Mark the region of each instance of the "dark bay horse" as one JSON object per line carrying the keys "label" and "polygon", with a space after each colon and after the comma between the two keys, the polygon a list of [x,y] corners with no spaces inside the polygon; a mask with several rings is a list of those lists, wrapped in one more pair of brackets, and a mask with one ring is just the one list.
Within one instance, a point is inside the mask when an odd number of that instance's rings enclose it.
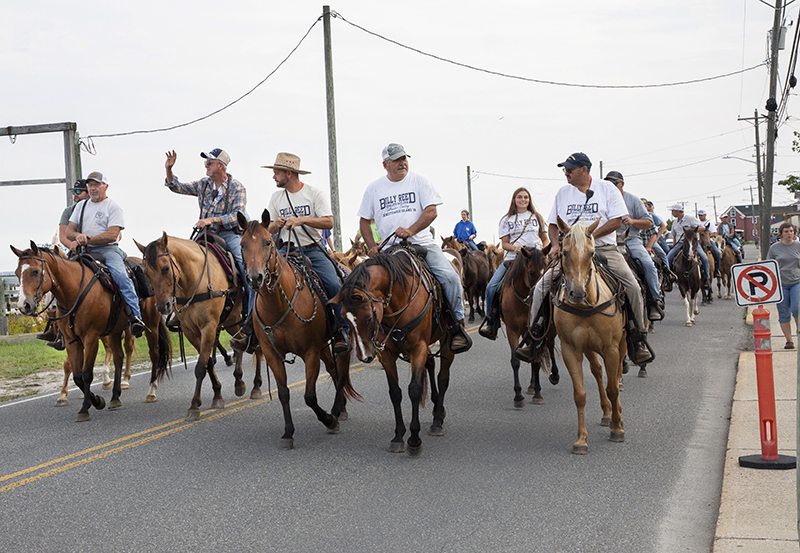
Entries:
{"label": "dark bay horse", "polygon": [[[214,370],[216,359],[214,351],[220,332],[223,328],[233,333],[240,326],[242,295],[239,288],[230,289],[224,269],[214,254],[196,242],[169,236],[164,232],[161,238],[153,241],[145,247],[134,241],[143,255],[143,269],[153,285],[157,309],[163,316],[174,312],[186,337],[198,352],[198,359],[195,368],[196,386],[186,420],[198,420],[200,416],[202,382],[208,373],[214,394],[211,409],[223,409],[225,404],[221,392],[221,384]],[[237,352],[234,374],[236,396],[244,395],[246,387],[242,379],[242,354]],[[256,374],[251,398],[256,399],[261,396],[260,354],[256,354]]]}
{"label": "dark bay horse", "polygon": [[[514,356],[514,352],[527,328],[530,307],[528,299],[532,289],[543,273],[547,264],[545,253],[536,248],[524,247],[515,257],[503,278],[503,282],[500,291],[501,318],[504,323],[511,352],[511,362],[514,378],[514,406],[518,408],[524,407],[525,401],[521,391],[519,376],[520,361]],[[534,394],[530,402],[543,405],[539,375],[542,364],[540,360],[536,360],[531,363],[532,372],[528,393]],[[555,333],[548,335],[546,344],[549,354],[549,366],[552,367],[549,377],[550,382],[555,385],[559,380],[558,368],[555,363],[554,348]]]}
{"label": "dark bay horse", "polygon": [[[717,236],[715,241],[721,253],[720,276],[717,278],[718,298],[732,299],[733,295],[733,283],[731,275],[731,267],[737,263],[736,255],[723,237]],[[726,291],[725,295],[722,291],[724,287]]]}
{"label": "dark bay horse", "polygon": [[[46,292],[51,292],[56,299],[58,307],[57,325],[64,337],[70,367],[75,383],[84,395],[82,406],[78,414],[77,422],[90,421],[88,410],[91,405],[99,410],[105,407],[104,397],[92,393],[90,388],[93,378],[93,369],[101,337],[106,337],[113,356],[115,371],[110,408],[120,408],[121,382],[123,352],[121,343],[123,331],[129,327],[126,317],[121,314],[121,298],[115,299],[114,294],[98,283],[93,272],[82,263],[65,259],[62,253],[39,247],[31,240],[30,248],[22,251],[10,246],[19,259],[16,273],[20,282],[20,294],[18,306],[22,314],[31,315],[37,312],[39,301]],[[153,317],[151,311],[143,309],[142,314],[146,329],[153,365],[151,378],[156,381],[161,380],[170,370],[171,347],[166,329],[160,315]]]}
{"label": "dark bay horse", "polygon": [[704,304],[713,302],[714,297],[712,284],[716,268],[716,261],[713,255],[711,244],[713,240],[708,229],[703,226],[697,227],[697,239],[707,256],[709,264],[709,273],[710,277],[705,288],[702,287],[702,281],[701,284],[702,301]]}
{"label": "dark bay horse", "polygon": [[460,253],[463,267],[462,281],[464,290],[469,306],[468,322],[474,322],[476,306],[479,316],[486,316],[485,308],[483,304],[485,300],[486,288],[493,271],[486,253],[480,250],[474,251],[460,243],[454,236],[442,238],[442,249],[451,248]]}
{"label": "dark bay horse", "polygon": [[[426,392],[426,369],[430,378],[433,419],[429,435],[442,436],[445,413],[443,402],[449,383],[449,373],[454,357],[445,339],[446,320],[440,306],[445,300],[437,282],[416,257],[402,246],[391,253],[382,253],[357,266],[346,280],[337,296],[331,301],[342,305],[342,312],[351,327],[351,337],[357,357],[365,363],[371,363],[377,355],[385,371],[395,415],[395,434],[389,445],[389,452],[402,452],[406,450],[404,436],[406,431],[401,408],[402,392],[398,383],[397,360],[401,355],[411,363],[411,380],[408,387],[408,394],[412,404],[412,416],[407,450],[409,455],[417,457],[421,452],[419,409]],[[441,345],[439,355],[441,360],[439,374],[435,376],[435,360],[428,347],[438,339]]]}
{"label": "dark bay horse", "polygon": [[[588,227],[578,222],[570,228],[559,216],[558,225],[564,236],[560,261],[561,265],[562,293],[554,299],[553,319],[561,342],[562,357],[573,381],[573,393],[578,415],[578,440],[572,445],[572,454],[588,454],[587,436],[584,413],[586,401],[586,392],[583,385],[583,372],[582,361],[584,356],[588,359],[592,374],[597,382],[603,414],[601,425],[611,426],[610,441],[624,442],[624,434],[619,393],[619,384],[622,374],[622,361],[627,352],[624,315],[613,292],[599,275],[594,260],[595,249],[592,234],[598,226],[600,218]],[[607,386],[603,388],[603,366],[606,372]],[[603,365],[599,361],[598,354],[603,358]]]}
{"label": "dark bay horse", "polygon": [[673,261],[673,271],[677,277],[678,288],[686,306],[687,319],[685,325],[692,326],[695,322],[695,317],[699,312],[699,305],[698,296],[701,290],[701,274],[702,268],[700,259],[696,249],[698,242],[695,229],[687,228],[684,232],[683,243],[680,251]]}
{"label": "dark bay horse", "polygon": [[[257,294],[253,310],[254,330],[262,352],[276,380],[279,398],[283,409],[285,431],[280,440],[281,447],[291,449],[293,445],[294,426],[292,420],[286,370],[284,359],[288,352],[303,358],[306,374],[305,401],[330,433],[339,431],[338,418],[346,419],[345,401],[349,398],[360,398],[352,386],[349,376],[350,353],[334,356],[330,343],[333,333],[326,319],[326,309],[319,294],[312,288],[308,273],[298,269],[281,255],[268,229],[270,222],[269,212],[264,209],[261,221],[248,221],[240,211],[237,215],[238,223],[244,231],[241,244],[248,283]],[[316,386],[321,359],[336,386],[336,394],[331,414],[318,406]]]}

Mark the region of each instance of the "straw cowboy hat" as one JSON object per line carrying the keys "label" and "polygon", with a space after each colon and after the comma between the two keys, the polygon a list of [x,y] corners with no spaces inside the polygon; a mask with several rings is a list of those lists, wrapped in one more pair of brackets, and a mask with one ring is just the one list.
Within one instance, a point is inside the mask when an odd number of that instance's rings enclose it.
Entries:
{"label": "straw cowboy hat", "polygon": [[300,170],[300,158],[294,154],[282,152],[277,154],[276,159],[273,166],[262,166],[262,168],[266,168],[284,170],[295,172],[299,174],[310,174],[309,171]]}

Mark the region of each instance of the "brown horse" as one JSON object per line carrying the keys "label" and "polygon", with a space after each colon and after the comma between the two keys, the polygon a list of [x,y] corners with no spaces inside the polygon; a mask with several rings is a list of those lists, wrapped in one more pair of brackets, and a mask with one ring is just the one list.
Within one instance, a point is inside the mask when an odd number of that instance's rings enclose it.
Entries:
{"label": "brown horse", "polygon": [[[344,420],[348,417],[345,408],[346,399],[359,397],[353,388],[349,376],[350,353],[337,355],[334,361],[333,349],[329,346],[333,333],[327,322],[325,306],[322,299],[312,286],[310,277],[305,268],[298,269],[281,255],[268,229],[270,222],[269,212],[265,208],[261,221],[248,221],[240,211],[237,215],[239,225],[244,231],[241,244],[248,283],[257,294],[253,309],[254,329],[262,352],[276,380],[279,398],[283,409],[285,430],[280,440],[281,447],[289,449],[293,447],[294,426],[292,420],[284,357],[288,352],[303,358],[306,374],[305,401],[331,434],[339,431],[339,416]],[[315,392],[321,359],[336,385],[336,393],[331,414],[319,406]]]}
{"label": "brown horse", "polygon": [[[331,302],[341,304],[343,314],[351,325],[351,335],[357,357],[365,363],[371,363],[377,355],[386,374],[395,416],[395,434],[390,443],[389,452],[405,452],[404,436],[406,431],[401,408],[402,392],[398,383],[397,360],[401,355],[411,363],[411,381],[408,387],[408,394],[412,404],[412,416],[407,450],[409,455],[417,457],[421,452],[419,409],[424,399],[427,381],[425,370],[430,378],[433,419],[429,435],[442,436],[445,414],[444,397],[449,385],[449,373],[454,357],[445,338],[446,321],[442,308],[443,296],[438,283],[415,256],[403,247],[391,253],[382,253],[359,265],[346,280],[339,293]],[[437,377],[435,373],[435,359],[429,350],[429,345],[440,340],[440,369]]]}
{"label": "brown horse", "polygon": [[[588,359],[592,373],[597,383],[603,415],[601,425],[611,426],[610,439],[616,442],[624,442],[624,434],[619,393],[619,384],[622,374],[622,361],[627,352],[623,313],[613,292],[599,275],[594,260],[595,249],[592,234],[598,226],[600,218],[588,227],[578,223],[570,228],[559,216],[557,225],[564,234],[561,257],[562,294],[555,299],[553,318],[561,344],[562,357],[573,381],[573,393],[578,415],[578,440],[572,445],[572,454],[588,454],[587,433],[584,416],[586,394],[583,384],[583,373],[582,360],[584,356]],[[607,378],[607,388],[603,388],[603,366],[604,364]],[[603,358],[603,365],[599,362],[598,354]]]}
{"label": "brown horse", "polygon": [[[524,407],[525,401],[521,391],[519,376],[520,360],[513,355],[520,338],[528,328],[529,298],[532,288],[541,277],[547,265],[545,254],[537,248],[524,247],[514,259],[503,278],[498,300],[501,307],[501,318],[505,325],[507,337],[511,351],[511,362],[514,378],[514,407],[519,408]],[[534,404],[543,404],[539,375],[542,364],[538,359],[531,363],[532,372],[528,393],[533,394],[531,401]],[[549,377],[550,382],[555,385],[559,382],[559,375],[554,356],[554,333],[548,335],[547,345],[551,370]]]}
{"label": "brown horse", "polygon": [[[721,253],[720,275],[717,279],[718,295],[719,298],[731,299],[733,296],[733,282],[731,276],[731,267],[737,263],[736,255],[729,245],[727,245],[725,239],[720,236],[716,236],[715,241]],[[724,297],[722,292],[723,286],[726,290]]]}
{"label": "brown horse", "polygon": [[709,265],[709,273],[710,277],[705,288],[702,289],[702,303],[712,303],[714,297],[712,284],[715,272],[716,272],[716,261],[713,255],[712,248],[712,239],[709,230],[703,226],[697,227],[697,234],[698,240],[708,259]]}
{"label": "brown horse", "polygon": [[[122,298],[114,298],[113,293],[97,283],[97,277],[82,263],[65,259],[61,254],[45,248],[38,248],[32,240],[30,249],[22,251],[10,246],[19,259],[16,273],[20,282],[20,296],[18,306],[21,312],[28,315],[36,313],[39,301],[43,294],[50,291],[56,299],[58,306],[58,318],[57,325],[65,339],[68,358],[75,383],[85,396],[77,418],[78,422],[91,420],[88,412],[90,405],[99,410],[105,407],[104,397],[91,393],[90,387],[94,376],[93,369],[101,337],[106,336],[113,355],[115,371],[110,408],[120,408],[121,380],[123,357],[121,342],[123,331],[129,327],[126,318],[120,315]],[[151,348],[153,365],[153,377],[158,381],[170,371],[169,360],[171,353],[167,332],[160,316],[154,319],[143,310],[142,314]]]}
{"label": "brown horse", "polygon": [[699,312],[698,295],[701,289],[701,274],[702,268],[700,259],[696,249],[698,243],[695,229],[687,228],[684,232],[683,243],[680,251],[673,261],[673,271],[677,277],[678,288],[686,306],[687,319],[685,325],[692,326],[695,322],[695,317]]}
{"label": "brown horse", "polygon": [[[232,335],[241,323],[242,294],[239,288],[229,289],[224,269],[214,254],[196,242],[169,236],[164,232],[161,238],[153,241],[145,247],[134,241],[144,257],[143,269],[153,285],[157,310],[164,316],[174,312],[186,337],[198,352],[198,359],[195,368],[196,386],[186,420],[198,420],[200,416],[202,382],[207,373],[211,381],[213,392],[212,409],[224,408],[225,403],[221,393],[221,384],[215,372],[216,355],[214,351],[221,329],[227,329]],[[243,396],[246,387],[242,379],[242,353],[236,353],[234,375],[236,396]],[[256,399],[261,397],[260,355],[256,354],[256,372],[251,398]]]}
{"label": "brown horse", "polygon": [[496,245],[489,243],[485,243],[485,252],[489,260],[492,272],[497,270],[504,260],[504,252],[500,245]]}
{"label": "brown horse", "polygon": [[463,269],[462,278],[463,289],[469,305],[469,311],[468,322],[472,323],[475,319],[475,305],[480,316],[486,316],[485,308],[483,304],[485,300],[486,288],[492,273],[488,258],[482,250],[474,251],[460,243],[455,237],[442,237],[442,249],[451,248],[461,254],[462,265]]}

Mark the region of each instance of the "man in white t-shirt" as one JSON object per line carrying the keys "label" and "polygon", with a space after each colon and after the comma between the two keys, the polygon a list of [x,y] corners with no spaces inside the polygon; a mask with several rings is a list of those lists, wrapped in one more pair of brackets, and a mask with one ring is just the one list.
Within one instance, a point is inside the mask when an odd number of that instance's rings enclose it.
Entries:
{"label": "man in white t-shirt", "polygon": [[108,184],[105,176],[99,172],[91,172],[85,181],[89,192],[89,199],[78,202],[69,220],[69,224],[66,230],[66,237],[74,242],[80,247],[84,247],[89,251],[102,253],[105,257],[107,267],[125,302],[125,312],[128,317],[131,331],[136,337],[140,337],[145,328],[145,324],[141,319],[138,297],[133,282],[127,273],[124,263],[124,254],[118,246],[118,238],[124,226],[124,211],[106,195]]}
{"label": "man in white t-shirt", "polygon": [[[556,259],[560,254],[561,246],[559,239],[558,216],[570,226],[579,221],[588,226],[599,218],[601,222],[593,234],[596,251],[606,257],[607,265],[623,286],[633,316],[635,328],[627,330],[633,347],[629,355],[634,364],[641,365],[652,362],[655,356],[646,341],[647,324],[640,288],[636,279],[616,246],[616,231],[622,224],[622,218],[629,215],[621,194],[609,181],[595,180],[590,176],[591,163],[587,155],[579,151],[557,165],[563,168],[568,184],[558,190],[550,215],[547,220],[551,248],[549,256]],[[560,266],[556,265],[545,273],[535,286],[530,314],[530,334],[515,351],[515,355],[521,360],[529,362],[533,359],[535,350],[544,338],[545,329],[538,316],[552,279],[560,274]]]}
{"label": "man in white t-shirt", "polygon": [[[300,181],[299,175],[306,175],[311,173],[300,169],[300,158],[294,154],[282,152],[277,154],[275,163],[271,166],[261,166],[273,170],[273,179],[279,189],[272,195],[268,207],[270,218],[268,231],[282,239],[284,245],[280,251],[284,256],[289,248],[293,251],[302,250],[303,255],[311,262],[312,267],[319,277],[329,298],[333,298],[341,287],[341,283],[331,260],[321,248],[322,235],[321,230],[333,228],[333,214],[327,199],[321,190]],[[340,305],[331,306],[332,312],[328,315],[336,317],[339,323],[333,338],[333,347],[336,354],[348,353],[351,348],[347,337],[348,325],[342,316]],[[240,333],[231,340],[231,345],[239,350],[252,352],[256,346],[250,339],[253,330],[252,317],[248,318]]]}
{"label": "man in white t-shirt", "polygon": [[357,214],[360,218],[360,230],[368,248],[368,255],[372,257],[379,254],[370,226],[370,220],[374,218],[380,237],[386,237],[387,245],[398,243],[403,239],[427,249],[426,261],[431,271],[442,285],[445,296],[453,312],[456,324],[449,329],[452,337],[450,350],[454,353],[466,352],[473,344],[464,329],[463,289],[460,278],[435,242],[429,229],[431,224],[437,216],[437,206],[444,202],[426,177],[409,171],[408,155],[401,144],[391,143],[382,150],[383,166],[387,173],[367,187]]}

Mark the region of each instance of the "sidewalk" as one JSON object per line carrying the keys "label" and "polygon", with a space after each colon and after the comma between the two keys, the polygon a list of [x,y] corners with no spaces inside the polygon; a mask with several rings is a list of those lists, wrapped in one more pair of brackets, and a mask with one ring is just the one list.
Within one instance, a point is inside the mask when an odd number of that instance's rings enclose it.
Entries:
{"label": "sidewalk", "polygon": [[[714,553],[744,552],[753,553],[800,552],[800,544],[798,540],[796,470],[764,470],[739,467],[739,456],[761,454],[755,356],[753,350],[740,353],[723,479],[722,496],[713,549]],[[776,406],[776,424],[779,454],[796,456],[796,422],[797,350],[783,350],[785,341],[778,322],[776,304],[764,305],[770,312],[770,322]],[[752,330],[752,317],[748,312],[747,321]]]}

